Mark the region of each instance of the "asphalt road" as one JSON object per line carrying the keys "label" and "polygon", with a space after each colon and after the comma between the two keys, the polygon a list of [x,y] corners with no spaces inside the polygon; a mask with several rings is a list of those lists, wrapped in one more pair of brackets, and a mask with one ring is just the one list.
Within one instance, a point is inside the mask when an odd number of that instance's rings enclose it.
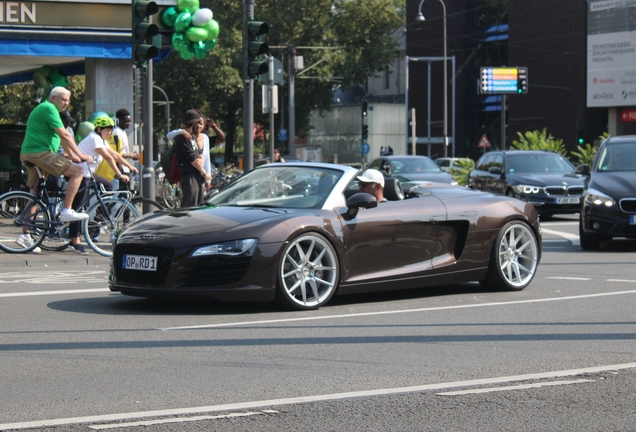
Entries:
{"label": "asphalt road", "polygon": [[107,292],[107,259],[50,253],[35,257],[0,255],[0,430],[22,427],[37,430],[88,431],[103,427],[140,429],[138,422],[160,421],[143,428],[149,431],[179,430],[260,431],[313,430],[444,430],[497,431],[520,430],[636,431],[636,283],[634,241],[617,241],[596,252],[583,252],[578,246],[576,218],[570,217],[543,221],[544,254],[535,280],[524,292],[486,292],[477,284],[460,284],[432,289],[340,297],[316,312],[284,312],[265,304],[231,304],[149,301]]}

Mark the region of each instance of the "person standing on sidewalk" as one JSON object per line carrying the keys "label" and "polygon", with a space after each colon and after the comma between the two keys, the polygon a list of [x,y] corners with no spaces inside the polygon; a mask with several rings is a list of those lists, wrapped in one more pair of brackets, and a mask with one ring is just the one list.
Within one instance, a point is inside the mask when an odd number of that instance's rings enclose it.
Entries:
{"label": "person standing on sidewalk", "polygon": [[[81,183],[83,175],[82,169],[57,152],[61,144],[73,162],[93,162],[93,158],[81,152],[73,139],[65,129],[60,116],[60,112],[66,109],[70,100],[70,91],[63,87],[53,87],[48,99],[37,106],[28,117],[25,136],[21,149],[21,161],[26,167],[28,175],[27,183],[32,193],[36,193],[39,177],[36,169],[27,165],[27,161],[42,169],[44,175],[51,174],[57,177],[64,175],[68,180],[63,208],[59,217],[60,222],[79,221],[88,218],[88,215],[75,212],[72,208],[72,203]],[[25,247],[31,246],[33,240],[28,232],[28,228],[24,227],[22,232],[15,241],[18,245]],[[34,252],[39,252],[39,248],[35,248]]]}

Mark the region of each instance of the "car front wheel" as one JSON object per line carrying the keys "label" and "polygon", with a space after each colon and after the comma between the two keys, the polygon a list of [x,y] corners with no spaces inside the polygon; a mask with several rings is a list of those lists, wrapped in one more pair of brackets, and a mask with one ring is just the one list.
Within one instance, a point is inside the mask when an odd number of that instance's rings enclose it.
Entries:
{"label": "car front wheel", "polygon": [[539,260],[539,249],[537,239],[532,229],[525,223],[518,221],[510,221],[500,231],[493,246],[487,277],[479,283],[486,288],[511,291],[523,289],[530,284],[535,274]]}
{"label": "car front wheel", "polygon": [[339,265],[335,250],[323,236],[313,233],[309,233],[300,236],[290,242],[283,252],[279,267],[277,301],[285,307],[296,310],[307,310],[316,309],[328,302],[336,291],[339,275]]}

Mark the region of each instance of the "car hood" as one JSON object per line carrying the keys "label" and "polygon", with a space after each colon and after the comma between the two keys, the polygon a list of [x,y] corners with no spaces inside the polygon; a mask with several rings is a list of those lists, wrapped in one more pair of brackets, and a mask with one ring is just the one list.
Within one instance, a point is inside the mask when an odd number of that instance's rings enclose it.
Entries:
{"label": "car hood", "polygon": [[616,198],[631,197],[636,197],[636,172],[593,172],[589,187],[596,189],[611,196]]}
{"label": "car hood", "polygon": [[417,181],[427,181],[450,184],[454,180],[450,174],[443,172],[438,173],[414,173],[396,174],[392,177],[396,178],[402,183],[409,183]]}
{"label": "car hood", "polygon": [[543,186],[561,185],[565,181],[569,186],[574,185],[583,185],[585,181],[585,177],[581,175],[573,173],[519,173],[517,174],[507,174],[506,178],[509,184],[513,185],[516,184],[521,184]]}
{"label": "car hood", "polygon": [[255,237],[259,237],[272,226],[298,214],[299,210],[292,209],[241,207],[222,206],[224,207],[210,207],[190,208],[158,213],[132,224],[119,235],[117,242],[122,243],[151,242],[168,243],[173,247],[177,247],[181,244],[193,245],[199,243],[203,244],[212,241],[219,241]]}

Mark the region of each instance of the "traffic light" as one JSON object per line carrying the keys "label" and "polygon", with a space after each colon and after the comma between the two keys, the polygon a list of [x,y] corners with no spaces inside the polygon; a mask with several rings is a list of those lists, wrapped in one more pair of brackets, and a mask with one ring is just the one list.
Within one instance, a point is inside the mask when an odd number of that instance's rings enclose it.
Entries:
{"label": "traffic light", "polygon": [[365,141],[367,140],[369,136],[369,132],[368,130],[369,128],[367,124],[363,124],[362,127],[362,135],[363,141]]}
{"label": "traffic light", "polygon": [[262,57],[269,52],[268,44],[261,40],[269,31],[269,25],[261,21],[255,21],[247,20],[246,31],[247,35],[244,39],[244,56],[246,79],[255,79],[260,75],[268,72],[269,69],[267,63]]}
{"label": "traffic light", "polygon": [[132,35],[133,39],[132,44],[132,58],[134,63],[141,66],[145,65],[147,61],[157,56],[159,52],[157,47],[153,43],[153,38],[159,34],[158,26],[150,23],[150,16],[158,12],[158,5],[153,1],[145,1],[133,0],[132,7]]}
{"label": "traffic light", "polygon": [[579,130],[577,134],[577,144],[579,145],[583,145],[585,141],[584,136],[583,137],[584,133],[583,130]]}
{"label": "traffic light", "polygon": [[368,102],[364,101],[362,104],[362,116],[367,116],[368,112]]}

